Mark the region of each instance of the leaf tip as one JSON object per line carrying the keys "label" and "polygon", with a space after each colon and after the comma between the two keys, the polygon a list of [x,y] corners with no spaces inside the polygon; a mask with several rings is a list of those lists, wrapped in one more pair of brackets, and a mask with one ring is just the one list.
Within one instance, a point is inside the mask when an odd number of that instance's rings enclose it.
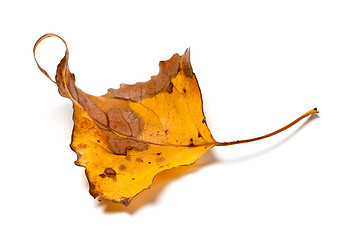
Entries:
{"label": "leaf tip", "polygon": [[182,67],[184,72],[186,76],[191,77],[193,75],[193,71],[190,61],[190,48],[187,48],[185,52],[182,57]]}
{"label": "leaf tip", "polygon": [[308,115],[318,114],[320,112],[316,109],[318,108],[315,108],[307,112],[307,116]]}

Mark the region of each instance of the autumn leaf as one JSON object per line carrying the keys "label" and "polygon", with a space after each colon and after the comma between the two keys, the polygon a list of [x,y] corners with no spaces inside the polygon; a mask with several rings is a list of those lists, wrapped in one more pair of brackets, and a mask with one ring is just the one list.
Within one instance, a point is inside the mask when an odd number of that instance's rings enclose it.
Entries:
{"label": "autumn leaf", "polygon": [[168,60],[159,62],[160,69],[158,75],[152,76],[149,81],[132,85],[121,84],[120,89],[109,89],[107,93],[101,96],[93,96],[82,91],[75,84],[75,76],[69,70],[68,64],[69,52],[65,40],[54,34],[46,34],[36,41],[33,52],[41,41],[49,37],[56,37],[62,40],[66,47],[65,55],[58,66],[55,81],[40,66],[35,58],[38,68],[53,82],[57,84],[60,95],[70,99],[73,103],[74,112],[73,116],[74,124],[71,147],[77,154],[76,165],[85,167],[85,172],[89,182],[91,195],[99,200],[108,200],[126,205],[140,192],[151,187],[154,177],[162,171],[180,166],[193,164],[199,157],[214,146],[224,146],[255,141],[274,135],[286,129],[311,114],[318,113],[316,109],[309,111],[288,125],[272,133],[256,138],[231,142],[218,142],[214,140],[208,127],[203,111],[201,94],[197,80],[191,66],[189,48],[182,56],[175,54]]}

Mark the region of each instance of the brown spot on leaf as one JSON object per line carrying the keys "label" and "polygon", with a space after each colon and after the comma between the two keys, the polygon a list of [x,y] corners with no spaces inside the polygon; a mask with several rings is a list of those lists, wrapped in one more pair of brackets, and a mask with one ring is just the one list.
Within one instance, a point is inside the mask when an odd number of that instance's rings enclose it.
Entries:
{"label": "brown spot on leaf", "polygon": [[125,164],[121,164],[120,166],[119,164],[119,170],[122,171],[126,170],[126,165]]}
{"label": "brown spot on leaf", "polygon": [[115,170],[114,170],[111,168],[106,168],[105,171],[106,174],[111,176],[115,176],[116,174]]}
{"label": "brown spot on leaf", "polygon": [[113,179],[116,180],[116,171],[111,168],[107,168],[103,171],[105,172],[99,175],[99,176],[103,178],[108,177]]}
{"label": "brown spot on leaf", "polygon": [[169,94],[173,92],[173,88],[174,86],[172,82],[170,82],[170,83],[166,89],[166,90]]}
{"label": "brown spot on leaf", "polygon": [[84,143],[77,145],[77,148],[80,150],[87,148],[89,146],[86,144],[82,144]]}
{"label": "brown spot on leaf", "polygon": [[125,160],[130,161],[131,160],[131,156],[129,155],[128,154],[125,158]]}
{"label": "brown spot on leaf", "polygon": [[141,157],[137,157],[139,158],[136,158],[135,162],[136,160],[136,162],[143,163],[143,159]]}

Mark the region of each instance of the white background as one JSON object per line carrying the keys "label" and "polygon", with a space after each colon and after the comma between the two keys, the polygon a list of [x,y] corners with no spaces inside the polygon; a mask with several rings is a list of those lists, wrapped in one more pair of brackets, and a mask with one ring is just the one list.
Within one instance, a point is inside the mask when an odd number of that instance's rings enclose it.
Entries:
{"label": "white background", "polygon": [[[276,239],[341,239],[341,192],[340,122],[341,10],[340,1],[289,0],[283,1],[99,1],[61,1],[3,1],[0,5],[1,35],[0,43],[1,95],[1,165],[0,169],[1,191],[0,217],[2,221],[0,233],[2,239]],[[118,87],[120,83],[131,83],[149,80],[150,76],[158,73],[158,61],[168,59],[176,52],[181,54],[190,46],[192,65],[202,90],[206,118],[213,135],[219,141],[229,141],[254,137],[265,134],[283,126],[314,107],[321,111],[319,116],[299,124],[279,135],[259,142],[227,147],[217,147],[202,157],[193,165],[164,172],[157,177],[151,189],[138,195],[128,207],[106,202],[99,203],[90,196],[83,168],[75,166],[76,155],[69,147],[73,123],[71,102],[58,94],[56,86],[39,71],[34,62],[32,51],[35,41],[44,34],[51,32],[59,35],[66,40],[70,51],[70,71],[76,74],[77,84],[83,91],[95,95],[105,94],[109,87]],[[37,57],[42,66],[54,77],[57,65],[64,54],[64,46],[59,39],[47,39],[38,47]]]}

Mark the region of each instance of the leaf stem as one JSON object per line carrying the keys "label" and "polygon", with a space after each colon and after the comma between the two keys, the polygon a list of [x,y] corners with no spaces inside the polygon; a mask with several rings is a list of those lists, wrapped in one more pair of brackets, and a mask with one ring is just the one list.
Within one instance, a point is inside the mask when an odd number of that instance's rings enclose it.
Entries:
{"label": "leaf stem", "polygon": [[281,128],[275,131],[265,135],[258,137],[244,140],[240,140],[229,142],[217,142],[216,146],[223,146],[234,145],[243,143],[247,143],[256,141],[270,137],[275,135],[289,128],[297,123],[303,119],[313,114],[319,113],[316,108],[313,109],[305,113],[301,116],[292,122]]}

